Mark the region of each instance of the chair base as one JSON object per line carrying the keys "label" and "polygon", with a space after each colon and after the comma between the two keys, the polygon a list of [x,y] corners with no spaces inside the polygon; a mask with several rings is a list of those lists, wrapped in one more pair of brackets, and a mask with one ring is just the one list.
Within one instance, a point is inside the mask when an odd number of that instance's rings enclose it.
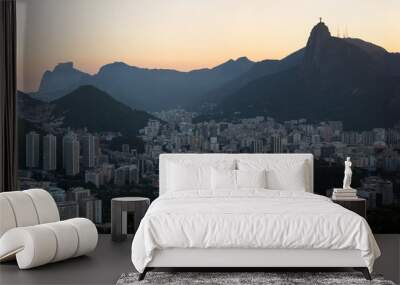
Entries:
{"label": "chair base", "polygon": [[74,218],[74,219],[25,227],[17,227],[9,230],[0,237],[0,261],[6,261],[16,259],[20,269],[27,269],[75,257],[86,254],[95,249],[98,239],[98,235],[96,227],[90,220],[82,218]]}

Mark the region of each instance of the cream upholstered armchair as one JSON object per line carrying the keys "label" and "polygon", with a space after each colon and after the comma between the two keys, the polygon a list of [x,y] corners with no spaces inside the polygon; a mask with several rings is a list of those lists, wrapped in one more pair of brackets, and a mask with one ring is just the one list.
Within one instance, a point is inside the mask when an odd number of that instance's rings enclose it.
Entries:
{"label": "cream upholstered armchair", "polygon": [[55,201],[48,192],[42,189],[29,189],[31,190],[7,192],[0,193],[0,262],[16,258],[18,265],[20,269],[26,269],[83,255],[95,249],[98,241],[98,235],[96,227],[90,220],[83,218],[77,218],[61,221]]}

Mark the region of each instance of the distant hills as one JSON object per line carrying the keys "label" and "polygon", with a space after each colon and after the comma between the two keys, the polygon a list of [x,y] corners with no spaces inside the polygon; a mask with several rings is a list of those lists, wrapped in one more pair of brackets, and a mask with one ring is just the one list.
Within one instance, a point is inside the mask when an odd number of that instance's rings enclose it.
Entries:
{"label": "distant hills", "polygon": [[[223,88],[233,91],[223,96],[222,100],[214,100],[218,104],[216,113],[220,116],[227,117],[238,115],[244,117],[259,115],[267,115],[282,120],[305,118],[316,121],[333,120],[342,120],[348,129],[364,129],[376,127],[387,127],[392,126],[400,120],[400,54],[390,53],[378,46],[358,39],[332,37],[327,26],[321,22],[316,25],[312,30],[305,49],[298,51],[297,57],[283,68],[237,86],[236,80]],[[274,64],[281,65],[282,60]],[[254,70],[259,62],[251,69]]]}
{"label": "distant hills", "polygon": [[[305,118],[312,121],[341,120],[347,129],[367,129],[375,127],[390,127],[400,120],[400,54],[387,52],[384,48],[360,39],[332,37],[325,23],[319,22],[311,31],[306,46],[280,60],[264,60],[256,63],[244,57],[229,61],[210,69],[202,69],[186,72],[164,69],[149,69],[130,66],[122,62],[117,62],[105,65],[94,75],[89,75],[74,68],[72,63],[63,63],[56,66],[53,71],[46,71],[37,93],[31,95],[35,98],[53,102],[83,85],[91,85],[105,92],[118,101],[132,108],[153,111],[175,108],[179,106],[203,112],[202,106],[216,106],[201,115],[204,119],[242,117],[253,117],[257,115],[271,116],[279,120]],[[84,97],[87,92],[77,92]],[[73,110],[73,103],[68,107]],[[85,104],[90,102],[89,97]]]}
{"label": "distant hills", "polygon": [[[49,133],[60,135],[60,127],[65,128],[80,129],[87,128],[88,131],[93,133],[105,131],[121,132],[121,136],[114,139],[109,143],[109,149],[120,150],[123,143],[128,144],[140,152],[144,152],[144,143],[138,135],[138,131],[147,125],[147,121],[155,117],[143,111],[135,110],[119,102],[109,95],[93,86],[86,85],[79,87],[71,92],[60,98],[51,102],[46,102],[33,98],[28,94],[22,92],[18,92],[18,134],[19,162],[22,169],[25,165],[26,150],[25,147],[27,133],[34,131],[43,136]],[[58,136],[58,143],[61,144],[61,136]]]}
{"label": "distant hills", "polygon": [[195,106],[205,102],[215,103],[219,103],[228,95],[235,92],[250,82],[256,79],[272,74],[283,71],[300,64],[303,59],[304,55],[304,49],[301,49],[289,55],[281,60],[265,60],[258,62],[254,63],[250,69],[237,77],[233,79],[222,85],[216,89],[210,91],[204,96],[199,98],[195,103]]}
{"label": "distant hills", "polygon": [[86,85],[80,87],[60,98],[49,103],[38,100],[27,94],[20,92],[18,93],[19,109],[19,117],[31,124],[36,124],[41,128],[45,128],[47,124],[59,122],[58,126],[67,128],[68,127],[75,129],[86,128],[91,132],[111,131],[120,132],[127,136],[133,136],[137,135],[139,130],[146,126],[148,120],[155,117],[143,111],[135,110],[119,102],[105,92],[93,86]]}
{"label": "distant hills", "polygon": [[82,72],[74,68],[71,62],[58,64],[53,71],[46,71],[43,76],[38,92],[31,94],[36,98],[47,101],[52,101],[61,97],[82,85],[92,85],[108,93],[119,101],[133,108],[141,109],[151,111],[174,108],[189,105],[196,98],[202,96],[221,85],[237,77],[250,69],[254,63],[245,57],[241,57],[236,60],[230,60],[222,64],[210,69],[206,68],[187,72],[165,69],[150,69],[130,66],[122,62],[116,62],[102,66],[96,75],[90,75]]}
{"label": "distant hills", "polygon": [[78,128],[87,127],[89,131],[95,132],[108,131],[117,131],[126,134],[137,134],[138,130],[146,126],[148,120],[154,117],[144,111],[134,110],[127,106],[117,101],[111,96],[95,87],[88,85],[80,87],[72,92],[52,102],[55,106],[54,112],[64,117],[63,121],[65,126],[73,128]]}

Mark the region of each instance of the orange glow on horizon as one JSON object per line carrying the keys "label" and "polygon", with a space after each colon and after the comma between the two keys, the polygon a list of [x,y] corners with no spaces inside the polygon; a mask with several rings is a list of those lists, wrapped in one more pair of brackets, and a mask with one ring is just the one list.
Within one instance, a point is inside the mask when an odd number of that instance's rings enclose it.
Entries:
{"label": "orange glow on horizon", "polygon": [[134,0],[17,0],[18,56],[18,89],[26,91],[36,91],[44,71],[53,69],[58,62],[73,61],[75,68],[94,75],[103,65],[118,61],[131,65],[146,68],[164,68],[186,71],[202,68],[211,68],[231,59],[245,56],[254,61],[269,59],[280,59],[305,46],[310,32],[321,16],[329,28],[333,36],[347,28],[349,36],[359,38],[381,46],[391,52],[400,52],[400,25],[398,25],[398,11],[400,11],[400,1],[386,0],[381,1],[369,0],[339,0],[335,1],[317,0],[282,1],[264,0],[206,0],[198,1],[176,0]]}

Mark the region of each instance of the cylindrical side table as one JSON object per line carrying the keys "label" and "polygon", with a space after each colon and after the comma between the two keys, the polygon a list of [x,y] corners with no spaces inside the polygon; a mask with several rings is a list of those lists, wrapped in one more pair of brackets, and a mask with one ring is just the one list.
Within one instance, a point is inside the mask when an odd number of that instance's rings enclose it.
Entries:
{"label": "cylindrical side table", "polygon": [[127,235],[127,218],[128,212],[133,213],[134,219],[134,229],[135,233],[139,225],[141,220],[144,216],[150,204],[150,200],[148,198],[140,197],[119,197],[111,199],[111,233],[113,241],[122,241],[126,239]]}

